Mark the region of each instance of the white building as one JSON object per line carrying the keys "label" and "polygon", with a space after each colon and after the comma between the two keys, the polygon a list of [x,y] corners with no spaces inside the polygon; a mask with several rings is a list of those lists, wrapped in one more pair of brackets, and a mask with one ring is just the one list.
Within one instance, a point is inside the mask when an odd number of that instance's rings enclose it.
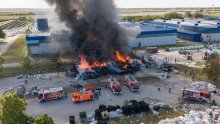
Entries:
{"label": "white building", "polygon": [[177,30],[175,29],[164,28],[152,26],[153,25],[141,24],[132,23],[125,22],[122,24],[130,27],[135,26],[139,26],[141,31],[140,32],[135,39],[131,41],[130,46],[133,47],[140,47],[157,46],[174,45],[176,44],[177,38]]}

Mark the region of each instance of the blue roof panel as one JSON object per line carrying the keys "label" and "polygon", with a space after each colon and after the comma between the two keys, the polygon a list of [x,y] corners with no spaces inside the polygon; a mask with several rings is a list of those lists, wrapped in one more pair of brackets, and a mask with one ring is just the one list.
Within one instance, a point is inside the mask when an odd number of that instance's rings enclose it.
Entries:
{"label": "blue roof panel", "polygon": [[214,27],[208,26],[197,26],[185,25],[168,23],[162,22],[148,21],[144,21],[144,23],[151,24],[153,24],[165,27],[174,28],[176,29],[181,28],[183,30],[191,31],[196,32],[205,33],[220,32],[220,26],[216,27],[218,26]]}
{"label": "blue roof panel", "polygon": [[50,37],[46,36],[26,36],[26,39],[27,41],[32,40],[46,40]]}
{"label": "blue roof panel", "polygon": [[157,27],[147,24],[141,24],[126,22],[122,22],[119,24],[126,26],[126,27],[130,27],[139,26],[141,28],[141,32],[140,35],[153,34],[158,34],[173,33],[177,33],[177,30],[176,29],[166,28],[161,27]]}

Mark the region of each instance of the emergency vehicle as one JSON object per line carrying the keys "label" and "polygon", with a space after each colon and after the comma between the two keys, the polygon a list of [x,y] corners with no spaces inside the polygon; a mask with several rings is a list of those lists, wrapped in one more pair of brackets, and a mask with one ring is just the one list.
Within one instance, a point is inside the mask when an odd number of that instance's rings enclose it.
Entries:
{"label": "emergency vehicle", "polygon": [[137,92],[138,91],[140,87],[140,83],[133,77],[135,76],[130,75],[126,75],[125,78],[125,85],[133,92]]}
{"label": "emergency vehicle", "polygon": [[59,88],[53,88],[45,89],[41,89],[38,94],[38,101],[40,102],[44,102],[52,100],[56,100],[61,99],[64,97],[64,91],[62,87],[57,87]]}

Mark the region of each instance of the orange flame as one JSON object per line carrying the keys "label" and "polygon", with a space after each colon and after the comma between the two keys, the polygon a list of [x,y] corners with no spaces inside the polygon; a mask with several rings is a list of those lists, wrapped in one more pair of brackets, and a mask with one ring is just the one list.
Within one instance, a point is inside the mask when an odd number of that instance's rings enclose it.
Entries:
{"label": "orange flame", "polygon": [[93,68],[98,67],[102,67],[107,66],[107,62],[99,62],[95,61],[90,64],[90,63],[86,61],[85,56],[82,54],[79,55],[80,61],[79,67],[83,69]]}
{"label": "orange flame", "polygon": [[117,61],[121,62],[126,63],[127,60],[130,64],[131,63],[133,62],[133,59],[129,56],[128,55],[124,57],[121,55],[119,51],[116,51],[116,57]]}
{"label": "orange flame", "polygon": [[119,51],[116,51],[116,57],[117,61],[119,61],[125,63],[126,61],[126,59],[121,55]]}
{"label": "orange flame", "polygon": [[[91,63],[89,63],[86,59],[85,55],[81,54],[79,55],[80,61],[79,68],[86,69],[98,67],[104,67],[108,65],[108,63],[106,62],[102,62],[94,61]],[[127,68],[128,66],[128,64],[126,62],[132,63],[134,61],[133,58],[129,57],[131,56],[125,55],[127,56],[122,56],[120,52],[119,51],[115,51],[116,55],[116,59],[115,61],[124,63],[124,68]]]}

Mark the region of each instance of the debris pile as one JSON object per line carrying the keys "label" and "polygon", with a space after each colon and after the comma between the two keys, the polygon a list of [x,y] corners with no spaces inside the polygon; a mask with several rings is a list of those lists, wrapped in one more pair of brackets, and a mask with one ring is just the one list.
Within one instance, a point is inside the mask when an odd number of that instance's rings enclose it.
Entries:
{"label": "debris pile", "polygon": [[157,102],[159,103],[153,103],[150,105],[150,109],[153,111],[160,111],[162,109],[167,109],[171,108],[168,104],[161,102]]}
{"label": "debris pile", "polygon": [[195,82],[190,85],[190,89],[191,88],[195,90],[205,90],[212,91],[210,92],[216,91],[216,86],[210,83],[203,81],[199,82]]}
{"label": "debris pile", "polygon": [[212,124],[211,115],[208,114],[208,113],[201,111],[196,111],[192,110],[188,113],[190,114],[185,114],[184,116],[180,116],[173,119],[170,119],[168,118],[164,120],[162,120],[157,124]]}
{"label": "debris pile", "polygon": [[130,100],[130,102],[126,105],[122,107],[122,113],[125,115],[138,114],[142,112],[146,112],[150,111],[149,105],[146,103],[144,102],[146,101],[141,101],[137,102],[136,100]]}

